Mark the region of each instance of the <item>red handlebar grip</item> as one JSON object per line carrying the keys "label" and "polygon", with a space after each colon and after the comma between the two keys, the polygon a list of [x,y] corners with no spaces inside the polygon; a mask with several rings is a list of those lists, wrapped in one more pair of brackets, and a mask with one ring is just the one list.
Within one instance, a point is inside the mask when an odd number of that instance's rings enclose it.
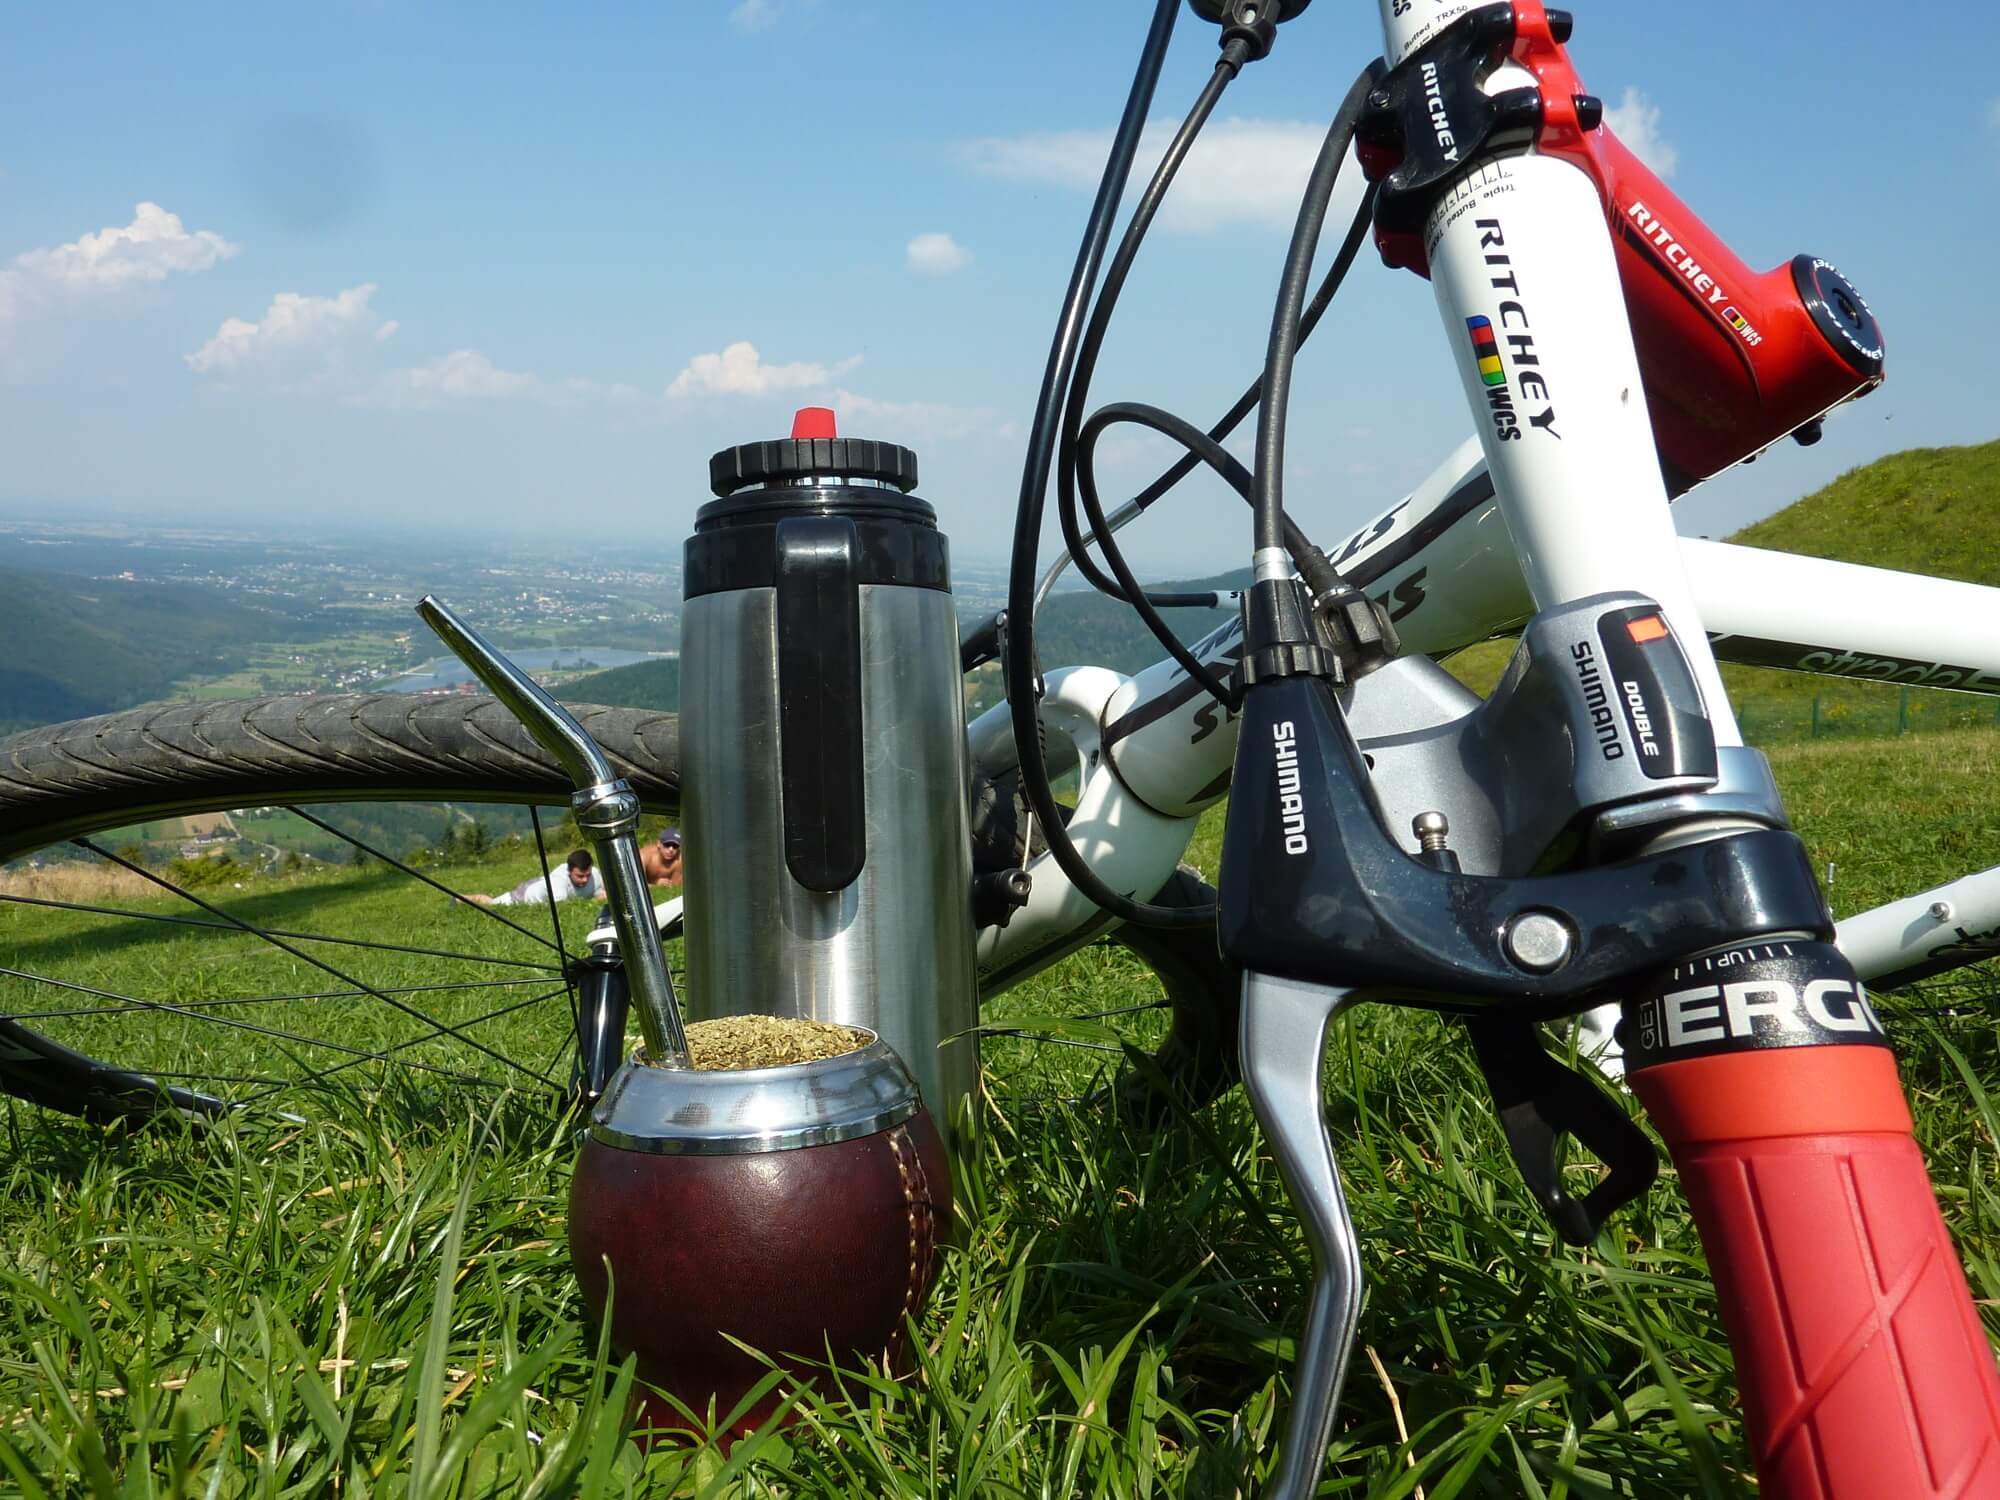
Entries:
{"label": "red handlebar grip", "polygon": [[1931,1188],[1889,1050],[1868,1045],[1770,1048],[1669,1063],[1636,1071],[1630,1081],[1666,1140],[1693,1210],[1721,1304],[1762,1491],[1771,1500],[1960,1500],[2000,1496],[2000,1375]]}

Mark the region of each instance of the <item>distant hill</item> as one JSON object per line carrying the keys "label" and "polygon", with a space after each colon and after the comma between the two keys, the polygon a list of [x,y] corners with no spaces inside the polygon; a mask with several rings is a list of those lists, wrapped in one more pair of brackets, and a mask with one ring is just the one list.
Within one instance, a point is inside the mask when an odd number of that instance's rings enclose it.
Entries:
{"label": "distant hill", "polygon": [[1974,446],[1916,449],[1893,454],[1851,471],[1815,493],[1728,538],[1747,545],[1989,585],[2000,585],[2000,440]]}
{"label": "distant hill", "polygon": [[574,679],[559,690],[559,697],[570,702],[678,711],[680,690],[680,663],[678,658],[663,658],[606,670]]}
{"label": "distant hill", "polygon": [[225,600],[199,587],[129,582],[0,567],[0,598],[6,602],[0,619],[0,731],[113,710],[163,696],[177,679],[196,671],[225,671],[242,660],[249,646],[281,635],[289,622],[285,615]]}
{"label": "distant hill", "polygon": [[[1806,497],[1726,538],[1745,545],[1994,586],[2000,584],[2000,440],[1979,445],[1906,450],[1858,467]],[[1921,728],[1996,723],[1992,699],[1934,689],[1913,689],[1724,663],[1723,676],[1747,738],[1754,743],[1777,743],[1824,733],[1895,733],[1899,727]],[[1479,692],[1489,689],[1512,650],[1512,639],[1475,645],[1446,661],[1447,667]]]}
{"label": "distant hill", "polygon": [[[1053,594],[1038,616],[1035,633],[1036,651],[1045,669],[1085,662],[1133,675],[1163,658],[1167,653],[1131,606],[1092,590]],[[1162,618],[1185,644],[1197,640],[1234,616],[1234,603],[1225,596],[1217,609],[1170,609],[1160,611]],[[1204,579],[1149,582],[1150,591],[1190,593],[1213,591],[1224,595],[1248,586],[1249,568]]]}
{"label": "distant hill", "polygon": [[[2000,586],[2000,441],[1965,447],[1909,450],[1869,463],[1729,538],[1742,544]],[[1992,700],[1933,690],[1900,691],[1893,686],[1726,665],[1723,673],[1750,739],[1774,743],[1819,733],[1894,733],[1895,729],[1996,722]],[[1094,592],[1077,590],[1053,595],[1038,621],[1037,650],[1044,667],[1094,661],[1131,674],[1158,660],[1164,652],[1129,607]],[[597,674],[570,683],[563,696],[575,700],[678,710],[679,662],[663,660]],[[1510,639],[1471,647],[1446,664],[1482,693],[1489,688],[1513,648]],[[1194,640],[1230,616],[1224,609],[1166,611],[1168,622],[1184,640]],[[1248,569],[1204,579],[1155,585],[1161,590],[1231,592],[1247,585]],[[998,673],[988,667],[969,686],[975,710],[999,699]]]}
{"label": "distant hill", "polygon": [[[1090,590],[1056,593],[1041,610],[1036,635],[1037,651],[1046,668],[1089,662],[1133,674],[1166,655],[1136,614],[1127,606]],[[679,711],[680,663],[676,658],[617,668],[573,679],[559,693],[565,701]],[[1222,609],[1177,609],[1162,611],[1163,616],[1184,642],[1200,638],[1232,615],[1226,600]],[[1249,578],[1247,568],[1240,573],[1190,581],[1155,583],[1155,592],[1229,591],[1243,587]],[[997,680],[988,692],[974,691],[975,706],[997,695]]]}

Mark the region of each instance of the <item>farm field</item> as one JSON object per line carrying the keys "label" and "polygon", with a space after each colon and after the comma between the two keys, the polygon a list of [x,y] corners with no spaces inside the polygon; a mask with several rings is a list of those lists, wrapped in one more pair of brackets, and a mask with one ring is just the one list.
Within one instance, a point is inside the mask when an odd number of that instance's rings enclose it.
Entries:
{"label": "farm field", "polygon": [[[1155,1128],[1086,1102],[1109,1054],[1008,1037],[987,1043],[988,1091],[959,1164],[959,1239],[922,1323],[918,1369],[906,1379],[849,1371],[840,1397],[801,1397],[799,1425],[735,1445],[636,1447],[625,1432],[627,1377],[583,1317],[562,1240],[574,1130],[515,1067],[438,1042],[396,1055],[514,1085],[482,1088],[439,1072],[358,1064],[309,1089],[214,1126],[117,1133],[10,1104],[0,1257],[0,1487],[30,1495],[1220,1495],[1257,1493],[1281,1436],[1307,1272],[1304,1246],[1242,1095]],[[1368,1296],[1323,1495],[1405,1498],[1752,1495],[1713,1296],[1670,1172],[1585,1252],[1557,1245],[1520,1186],[1468,1052],[1447,1021],[1372,1009],[1335,1031],[1328,1109],[1363,1249]],[[1977,729],[1898,739],[1823,738],[1771,751],[1796,821],[1842,914],[2000,860],[2000,813],[1990,794],[1998,735]],[[548,970],[549,915],[517,908],[511,932],[375,864],[250,881],[207,898],[255,921],[432,951],[338,950],[385,991],[452,980],[439,954],[479,945],[478,984],[424,1000],[515,1063],[561,1079],[567,1008]],[[193,1007],[296,984],[273,1026],[305,1026],[339,1003],[341,1038],[384,1050],[411,1038],[407,1016],[338,996],[339,983],[243,936],[187,927],[110,928],[90,913],[0,903],[5,964]],[[1925,1149],[1977,1297],[2000,1307],[2000,1205],[1993,1188],[2000,1065],[1992,975],[1971,970],[1956,983],[1879,1001],[1902,1059]],[[1100,943],[988,1008],[996,1025],[1103,1045],[1109,1023],[1063,1021],[1144,999],[1149,977],[1123,950]],[[139,878],[60,867],[12,876],[61,901],[167,911]],[[100,1013],[78,1041],[172,1048],[176,1017]],[[268,1036],[223,1030],[220,1060],[251,1080],[285,1061]],[[531,871],[502,861],[427,872],[459,888],[495,890]],[[81,1003],[0,978],[7,1013]],[[1190,857],[1214,873],[1221,817],[1209,815]],[[562,912],[572,948],[583,912]]]}

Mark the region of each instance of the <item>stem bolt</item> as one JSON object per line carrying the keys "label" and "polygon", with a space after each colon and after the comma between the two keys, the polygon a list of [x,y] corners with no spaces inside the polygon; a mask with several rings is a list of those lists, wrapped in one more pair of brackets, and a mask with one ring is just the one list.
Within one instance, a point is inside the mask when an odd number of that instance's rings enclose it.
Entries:
{"label": "stem bolt", "polygon": [[1572,940],[1568,924],[1548,912],[1528,911],[1517,915],[1508,922],[1503,934],[1503,941],[1509,957],[1522,968],[1534,973],[1549,973],[1561,968],[1571,956]]}
{"label": "stem bolt", "polygon": [[1412,819],[1412,828],[1422,851],[1433,852],[1445,849],[1449,828],[1448,820],[1442,812],[1433,810],[1420,813]]}

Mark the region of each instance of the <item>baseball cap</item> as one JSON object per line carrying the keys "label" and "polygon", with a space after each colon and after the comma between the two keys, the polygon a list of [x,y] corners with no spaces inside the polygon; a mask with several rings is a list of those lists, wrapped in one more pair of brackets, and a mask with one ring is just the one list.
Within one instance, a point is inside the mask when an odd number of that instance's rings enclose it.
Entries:
{"label": "baseball cap", "polygon": [[660,830],[657,841],[660,846],[665,847],[669,846],[679,848],[682,843],[681,833],[677,827],[669,825]]}

